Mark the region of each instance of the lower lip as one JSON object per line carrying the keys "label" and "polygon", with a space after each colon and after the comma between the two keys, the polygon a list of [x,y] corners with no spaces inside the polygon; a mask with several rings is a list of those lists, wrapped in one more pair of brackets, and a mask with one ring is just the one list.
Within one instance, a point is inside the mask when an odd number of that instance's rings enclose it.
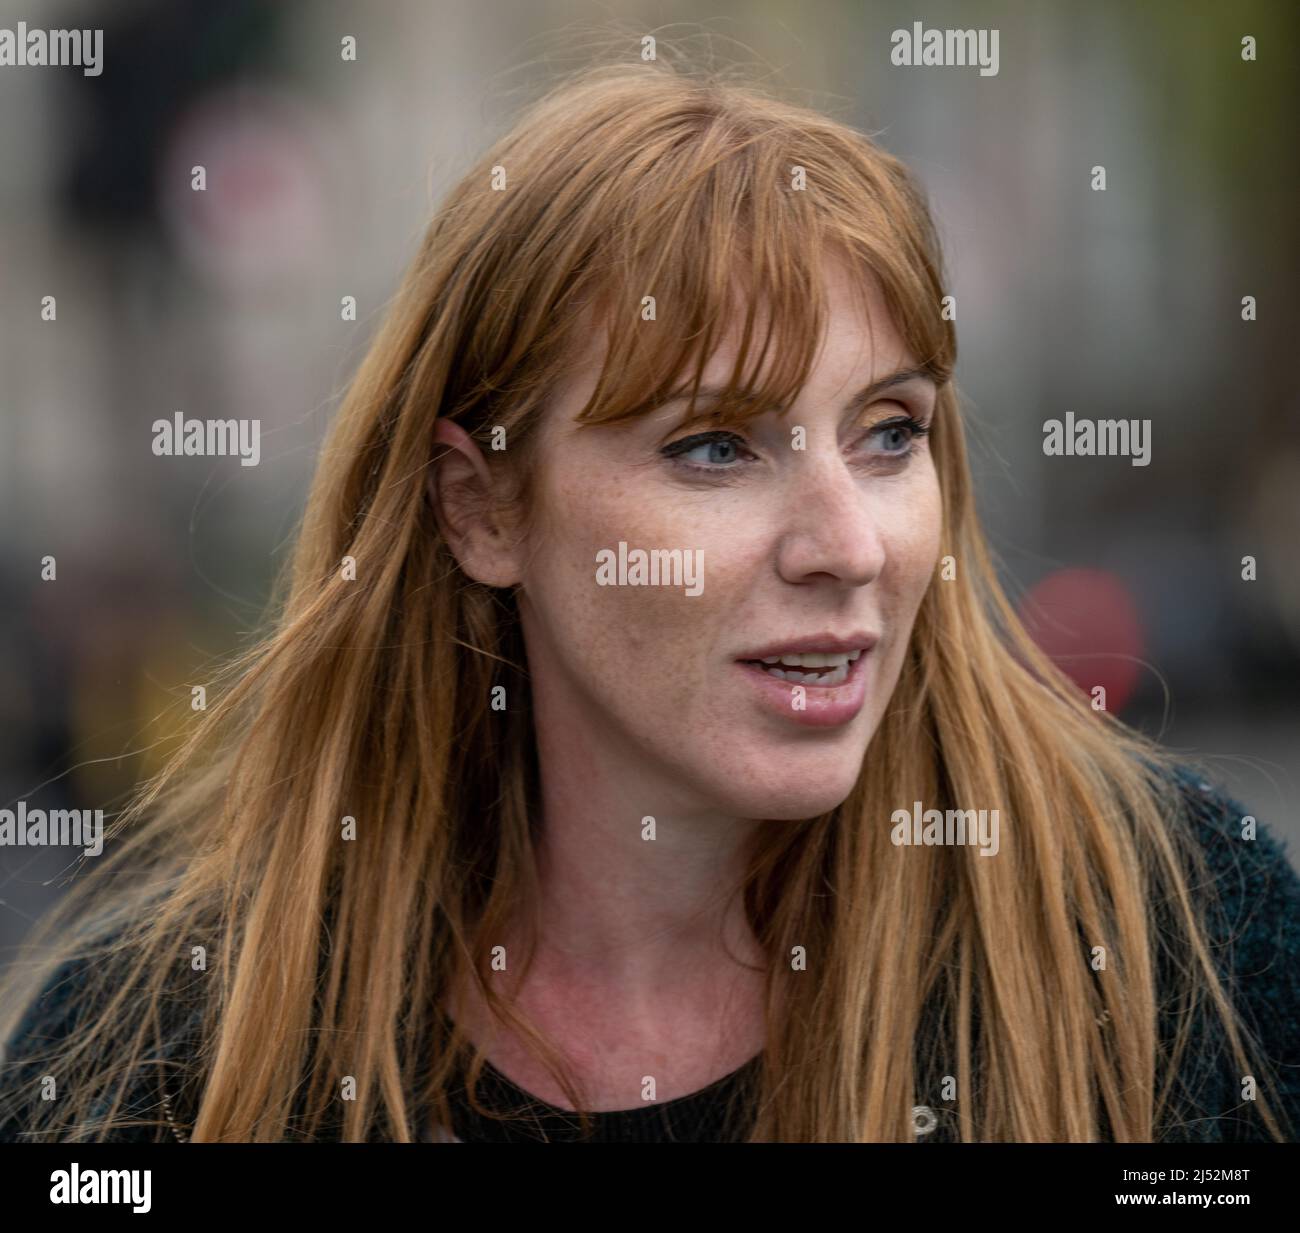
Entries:
{"label": "lower lip", "polygon": [[819,685],[814,682],[804,682],[803,709],[796,709],[794,690],[799,683],[781,680],[749,662],[737,661],[737,666],[754,686],[761,703],[774,714],[800,725],[818,728],[836,727],[848,723],[859,713],[865,701],[867,680],[866,661],[871,651],[865,651],[848,665],[848,674],[843,682],[834,686]]}

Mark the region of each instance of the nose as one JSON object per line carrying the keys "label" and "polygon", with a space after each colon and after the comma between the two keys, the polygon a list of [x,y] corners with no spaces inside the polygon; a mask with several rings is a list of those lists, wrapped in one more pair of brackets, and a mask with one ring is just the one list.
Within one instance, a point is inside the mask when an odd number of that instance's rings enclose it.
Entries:
{"label": "nose", "polygon": [[795,585],[830,579],[845,586],[865,586],[881,574],[886,558],[885,545],[878,518],[872,516],[868,492],[839,455],[816,460],[807,454],[804,465],[789,480],[776,566],[782,579]]}

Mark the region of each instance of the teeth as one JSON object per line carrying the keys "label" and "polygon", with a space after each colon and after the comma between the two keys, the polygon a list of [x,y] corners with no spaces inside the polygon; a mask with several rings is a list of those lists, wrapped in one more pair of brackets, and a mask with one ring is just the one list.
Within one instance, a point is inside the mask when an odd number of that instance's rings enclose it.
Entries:
{"label": "teeth", "polygon": [[861,649],[845,653],[817,653],[787,654],[763,658],[762,663],[770,665],[780,663],[789,667],[812,667],[816,668],[827,667],[838,668],[854,661],[861,655]]}
{"label": "teeth", "polygon": [[814,684],[824,687],[837,685],[846,681],[849,670],[848,663],[844,662],[835,667],[832,671],[824,673],[803,673],[791,670],[786,671],[776,668],[765,668],[768,674],[784,681],[795,684]]}

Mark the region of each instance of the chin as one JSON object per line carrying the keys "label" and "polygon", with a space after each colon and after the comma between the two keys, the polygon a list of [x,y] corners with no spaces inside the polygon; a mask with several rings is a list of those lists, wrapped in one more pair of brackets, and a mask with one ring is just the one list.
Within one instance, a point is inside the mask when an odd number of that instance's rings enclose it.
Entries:
{"label": "chin", "polygon": [[751,777],[742,791],[725,792],[720,803],[723,810],[738,817],[757,818],[785,821],[796,821],[814,817],[834,809],[848,797],[856,783],[861,763],[856,762],[839,773],[812,777],[792,763],[790,781],[760,786]]}

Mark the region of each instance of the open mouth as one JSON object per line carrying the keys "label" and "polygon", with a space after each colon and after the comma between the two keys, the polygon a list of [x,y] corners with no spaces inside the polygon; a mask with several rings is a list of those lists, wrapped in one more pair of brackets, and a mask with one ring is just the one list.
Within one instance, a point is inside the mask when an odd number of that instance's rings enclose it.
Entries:
{"label": "open mouth", "polygon": [[840,652],[785,654],[757,660],[744,660],[738,661],[774,678],[789,683],[809,686],[830,687],[843,684],[853,672],[854,665],[863,652],[859,650]]}

